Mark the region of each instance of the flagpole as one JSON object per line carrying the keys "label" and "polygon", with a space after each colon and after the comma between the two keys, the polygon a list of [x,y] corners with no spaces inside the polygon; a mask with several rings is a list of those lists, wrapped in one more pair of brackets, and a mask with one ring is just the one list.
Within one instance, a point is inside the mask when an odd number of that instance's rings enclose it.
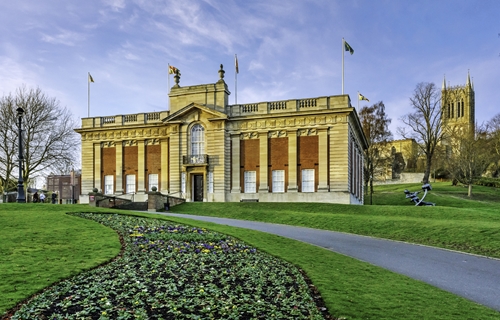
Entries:
{"label": "flagpole", "polygon": [[342,96],[344,93],[344,54],[345,42],[344,38],[342,38]]}
{"label": "flagpole", "polygon": [[357,103],[357,109],[359,112],[359,103],[360,99],[358,98],[360,98],[359,94],[359,90],[357,93],[358,93],[357,98],[358,102]]}
{"label": "flagpole", "polygon": [[170,109],[170,105],[169,94],[171,89],[170,84],[170,65],[168,62],[168,67],[167,71],[168,77],[168,86],[167,101],[167,105],[169,111]]}
{"label": "flagpole", "polygon": [[88,84],[88,117],[90,117],[90,72],[88,72],[88,76],[87,80]]}
{"label": "flagpole", "polygon": [[237,75],[239,70],[238,69],[237,55],[235,53],[235,105],[237,105]]}

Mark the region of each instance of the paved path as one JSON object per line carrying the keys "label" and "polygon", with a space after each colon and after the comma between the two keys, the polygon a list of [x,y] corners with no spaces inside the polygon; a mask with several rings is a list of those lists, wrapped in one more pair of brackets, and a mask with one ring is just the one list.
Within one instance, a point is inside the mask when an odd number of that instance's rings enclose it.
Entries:
{"label": "paved path", "polygon": [[494,309],[500,312],[500,260],[462,253],[431,247],[369,237],[330,231],[259,222],[232,219],[168,213],[159,213],[161,214],[204,221],[256,230],[274,234],[319,246],[335,252],[343,254],[422,281]]}

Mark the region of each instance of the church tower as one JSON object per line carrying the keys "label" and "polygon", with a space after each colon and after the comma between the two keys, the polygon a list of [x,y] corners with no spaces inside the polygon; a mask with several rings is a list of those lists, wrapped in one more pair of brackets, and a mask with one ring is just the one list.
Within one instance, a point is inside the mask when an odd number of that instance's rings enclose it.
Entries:
{"label": "church tower", "polygon": [[475,122],[475,95],[473,83],[471,81],[469,71],[468,73],[466,83],[464,86],[447,86],[445,77],[443,80],[442,89],[442,104],[441,102],[442,114],[443,128],[459,128],[471,132],[474,130]]}

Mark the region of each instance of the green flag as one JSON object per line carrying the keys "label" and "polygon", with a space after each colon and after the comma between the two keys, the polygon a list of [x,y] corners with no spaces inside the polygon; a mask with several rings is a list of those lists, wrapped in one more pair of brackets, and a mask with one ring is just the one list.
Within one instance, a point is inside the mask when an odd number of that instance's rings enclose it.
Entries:
{"label": "green flag", "polygon": [[354,51],[352,47],[344,40],[345,51],[349,51],[351,55],[355,52]]}

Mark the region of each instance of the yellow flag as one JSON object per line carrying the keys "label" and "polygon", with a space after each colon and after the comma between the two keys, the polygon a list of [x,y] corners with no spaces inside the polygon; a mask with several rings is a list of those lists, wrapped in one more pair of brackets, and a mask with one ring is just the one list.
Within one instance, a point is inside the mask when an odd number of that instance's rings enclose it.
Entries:
{"label": "yellow flag", "polygon": [[90,73],[88,73],[88,81],[94,83],[94,81]]}
{"label": "yellow flag", "polygon": [[369,102],[369,99],[362,95],[363,94],[358,93],[359,100],[365,100]]}

